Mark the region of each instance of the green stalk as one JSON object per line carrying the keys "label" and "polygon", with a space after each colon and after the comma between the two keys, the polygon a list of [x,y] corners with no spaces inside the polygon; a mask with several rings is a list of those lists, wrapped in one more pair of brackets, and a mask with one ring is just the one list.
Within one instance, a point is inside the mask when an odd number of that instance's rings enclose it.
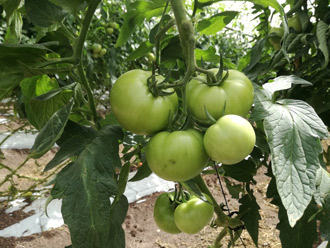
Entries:
{"label": "green stalk", "polygon": [[78,63],[78,68],[77,66],[79,76],[81,81],[80,83],[81,83],[86,91],[88,100],[93,117],[93,120],[95,124],[97,129],[100,129],[100,126],[98,122],[98,118],[95,104],[91,88],[86,77],[82,63],[83,51],[84,43],[87,37],[89,27],[97,7],[101,1],[102,0],[96,0],[92,1],[88,8],[86,15],[83,21],[82,28],[80,33],[76,44],[75,45],[75,54],[76,58],[79,62]]}

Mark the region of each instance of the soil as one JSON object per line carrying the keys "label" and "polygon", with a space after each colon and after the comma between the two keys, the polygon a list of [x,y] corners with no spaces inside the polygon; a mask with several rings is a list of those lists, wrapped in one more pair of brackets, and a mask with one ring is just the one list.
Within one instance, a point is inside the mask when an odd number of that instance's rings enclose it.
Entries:
{"label": "soil", "polygon": [[[194,235],[180,234],[174,235],[165,233],[158,228],[154,222],[153,217],[153,208],[155,200],[160,193],[155,193],[130,204],[127,216],[123,225],[126,235],[126,248],[174,248],[178,247],[195,248],[208,248],[221,230],[220,228],[216,229],[209,226],[205,227],[200,233]],[[277,219],[277,208],[271,204],[269,199],[266,199],[265,194],[269,181],[268,177],[264,175],[265,170],[261,170],[259,174],[254,179],[259,183],[252,187],[260,208],[261,217],[259,233],[259,247],[266,247],[277,248],[281,247],[279,239],[279,234],[276,229]],[[15,248],[22,247],[31,248],[40,247],[57,248],[67,246],[71,244],[68,227],[64,226],[59,228],[48,231],[42,233],[20,238],[6,238],[0,237],[0,248]],[[5,213],[6,205],[3,204],[0,210],[0,230],[19,221],[34,213],[25,213],[22,211],[17,211],[10,214]],[[55,151],[51,151],[41,160],[28,163],[24,166],[24,172],[35,177],[39,177],[43,176],[42,169],[47,162],[51,159]],[[5,164],[11,164],[13,168],[22,162],[28,154],[26,150],[19,151],[13,150],[3,150],[5,157]],[[207,175],[205,178],[207,184],[218,202],[224,202],[217,177],[213,175]],[[237,241],[237,247],[255,247],[246,230],[244,230],[241,236],[242,239]],[[228,192],[224,191],[230,208],[233,212],[238,209],[238,203],[236,199],[230,198]],[[25,188],[30,184],[19,179],[20,183],[16,187]],[[0,178],[4,177],[4,170],[0,170]],[[40,165],[36,169],[36,164]],[[225,243],[229,241],[228,238]]]}

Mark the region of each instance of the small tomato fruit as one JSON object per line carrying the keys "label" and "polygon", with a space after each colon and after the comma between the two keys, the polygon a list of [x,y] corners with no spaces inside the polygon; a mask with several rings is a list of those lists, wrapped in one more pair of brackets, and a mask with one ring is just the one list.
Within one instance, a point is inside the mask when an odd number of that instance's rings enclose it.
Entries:
{"label": "small tomato fruit", "polygon": [[99,53],[101,51],[102,47],[100,44],[96,43],[95,42],[92,46],[92,49],[94,53]]}

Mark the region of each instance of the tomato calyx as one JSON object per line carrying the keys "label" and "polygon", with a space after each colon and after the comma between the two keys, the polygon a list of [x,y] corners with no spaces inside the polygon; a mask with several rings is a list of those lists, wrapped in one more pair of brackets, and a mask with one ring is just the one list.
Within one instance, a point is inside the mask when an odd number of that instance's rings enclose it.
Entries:
{"label": "tomato calyx", "polygon": [[171,91],[165,90],[161,87],[169,82],[169,76],[166,76],[166,77],[162,82],[158,83],[156,76],[153,69],[153,72],[151,76],[147,79],[147,83],[149,91],[156,97],[161,96],[167,96],[171,95],[175,93],[175,90]]}

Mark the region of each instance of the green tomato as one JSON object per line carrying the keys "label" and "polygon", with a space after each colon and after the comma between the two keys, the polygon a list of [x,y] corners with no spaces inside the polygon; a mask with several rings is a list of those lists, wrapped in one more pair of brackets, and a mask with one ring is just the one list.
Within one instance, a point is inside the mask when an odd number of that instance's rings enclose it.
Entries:
{"label": "green tomato", "polygon": [[288,20],[288,26],[293,28],[296,32],[301,32],[302,30],[302,26],[299,15],[294,15],[293,17]]}
{"label": "green tomato", "polygon": [[199,131],[192,129],[184,131],[179,131],[169,132],[165,131],[158,133],[154,136],[151,139],[148,143],[146,149],[146,159],[151,170],[160,177],[166,180],[179,182],[188,180],[200,174],[204,168],[209,158],[205,151],[203,143],[203,135]]}
{"label": "green tomato", "polygon": [[116,29],[118,25],[116,22],[110,22],[109,24],[109,28],[110,27],[114,29]]}
{"label": "green tomato", "polygon": [[173,201],[174,197],[174,192],[170,193],[164,193],[159,196],[156,201],[154,207],[154,212],[153,216],[156,223],[159,228],[167,233],[176,234],[181,232],[176,225],[174,221],[174,212],[176,205],[175,201],[174,203]]}
{"label": "green tomato", "polygon": [[104,48],[103,47],[99,53],[100,56],[104,56],[107,52],[108,51]]}
{"label": "green tomato", "polygon": [[[172,121],[178,109],[178,98],[176,92],[168,96],[155,96],[148,90],[147,79],[153,74],[149,71],[144,71],[139,69],[135,69],[127,72],[120,76],[114,84],[110,94],[110,100],[111,108],[116,118],[121,125],[128,130],[134,133],[143,135],[146,134],[151,134],[159,131],[165,129],[168,124],[169,120]],[[159,75],[155,77],[158,83],[162,82],[165,79]],[[168,89],[168,91],[173,91],[173,89]]]}
{"label": "green tomato", "polygon": [[197,233],[200,231],[209,223],[213,216],[214,210],[211,199],[205,194],[203,194],[209,202],[204,201],[197,197],[193,196],[185,203],[180,204],[174,211],[174,218],[176,226],[184,233],[193,234]]}
{"label": "green tomato", "polygon": [[92,46],[92,49],[94,53],[99,53],[101,51],[102,47],[100,44],[96,43],[95,42]]}
{"label": "green tomato", "polygon": [[156,59],[154,54],[153,53],[149,53],[145,56],[147,56],[148,61],[155,62]]}
{"label": "green tomato", "polygon": [[109,35],[113,34],[114,30],[114,29],[110,27],[106,29],[107,34]]}
{"label": "green tomato", "polygon": [[282,38],[284,34],[284,29],[281,27],[271,27],[269,30],[269,41],[273,46],[276,51],[280,50],[281,48],[281,43],[280,43]]}
{"label": "green tomato", "polygon": [[[225,114],[234,114],[242,116],[246,116],[252,106],[254,95],[253,87],[251,81],[241,72],[234,70],[228,70],[229,76],[220,86],[209,86],[205,83],[207,80],[205,75],[199,75],[196,79],[192,79],[187,86],[187,93],[188,107],[193,117],[194,117],[199,121],[203,123],[208,123],[209,119],[205,113],[204,106],[205,106],[208,112],[215,120],[222,116],[223,110],[225,106]],[[215,74],[217,73],[218,69],[210,69]]]}
{"label": "green tomato", "polygon": [[215,124],[208,128],[204,136],[204,144],[206,151],[211,158],[215,161],[220,162],[224,164],[235,164],[239,162],[249,155],[252,151],[254,147],[256,139],[255,133],[251,124],[245,119],[239,116],[235,115],[227,115],[220,118]]}

